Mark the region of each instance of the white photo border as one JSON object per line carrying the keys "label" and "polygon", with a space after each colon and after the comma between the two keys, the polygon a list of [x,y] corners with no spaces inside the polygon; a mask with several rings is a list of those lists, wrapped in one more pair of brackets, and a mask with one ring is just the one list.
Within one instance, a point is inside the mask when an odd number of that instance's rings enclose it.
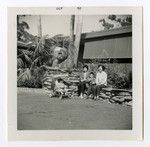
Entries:
{"label": "white photo border", "polygon": [[[8,41],[7,44],[8,48],[7,52],[8,66],[7,72],[8,71],[7,79],[8,83],[7,88],[8,88],[7,95],[7,110],[8,118],[7,116],[8,128],[8,140],[35,140],[40,141],[40,140],[44,141],[53,140],[142,140],[143,138],[143,68],[142,64],[143,58],[143,36],[142,7],[115,7],[109,6],[111,7],[81,7],[81,9],[76,7],[43,7],[9,7],[7,11],[8,16],[7,21],[7,37]],[[16,23],[16,16],[21,14],[32,15],[64,15],[69,14],[82,15],[100,15],[115,14],[119,15],[124,14],[122,15],[128,14],[132,15],[133,20],[132,31],[132,53],[133,87],[133,108],[132,112],[133,112],[132,116],[133,130],[45,130],[23,131],[17,130],[17,71],[17,54],[15,49],[17,49],[16,42],[17,42],[16,31],[17,26]]]}

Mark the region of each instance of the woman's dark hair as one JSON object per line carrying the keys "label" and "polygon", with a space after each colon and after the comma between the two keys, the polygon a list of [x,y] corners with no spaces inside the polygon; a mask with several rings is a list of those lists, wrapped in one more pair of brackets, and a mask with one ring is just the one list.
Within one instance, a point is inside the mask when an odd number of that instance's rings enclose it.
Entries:
{"label": "woman's dark hair", "polygon": [[83,68],[87,68],[87,71],[89,69],[88,66],[89,65],[84,65]]}
{"label": "woman's dark hair", "polygon": [[57,81],[59,82],[64,81],[60,78],[58,78]]}
{"label": "woman's dark hair", "polygon": [[99,66],[98,64],[98,69],[101,65],[103,72],[105,70],[105,66],[100,64]]}
{"label": "woman's dark hair", "polygon": [[94,75],[94,72],[90,72],[90,76],[91,74]]}

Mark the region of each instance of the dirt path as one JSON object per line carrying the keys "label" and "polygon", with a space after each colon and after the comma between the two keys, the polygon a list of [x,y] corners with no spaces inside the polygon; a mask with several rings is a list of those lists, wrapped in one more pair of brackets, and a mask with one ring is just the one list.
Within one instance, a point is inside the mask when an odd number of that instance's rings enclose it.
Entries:
{"label": "dirt path", "polygon": [[72,99],[61,100],[57,98],[50,98],[47,96],[41,93],[23,92],[19,92],[18,95],[18,129],[21,130],[46,130],[51,129],[49,130],[62,129],[68,130],[71,129],[107,129],[105,130],[113,129],[117,130],[124,129],[122,130],[132,129],[132,107],[128,106],[124,106],[116,104],[109,104],[106,100],[105,102],[89,100],[81,99],[78,98]]}

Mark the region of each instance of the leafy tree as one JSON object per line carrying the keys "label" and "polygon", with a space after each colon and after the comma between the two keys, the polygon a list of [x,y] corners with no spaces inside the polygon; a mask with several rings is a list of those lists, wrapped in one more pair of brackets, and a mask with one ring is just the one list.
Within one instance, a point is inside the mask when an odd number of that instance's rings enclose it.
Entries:
{"label": "leafy tree", "polygon": [[99,21],[104,28],[104,30],[108,30],[113,28],[116,27],[114,24],[118,24],[117,28],[118,27],[123,27],[132,25],[132,16],[130,15],[126,15],[121,17],[121,16],[112,15],[108,15],[108,21],[105,20],[107,19],[100,19]]}
{"label": "leafy tree", "polygon": [[101,22],[103,27],[104,27],[104,30],[108,30],[114,27],[114,25],[105,21],[105,19],[102,19],[98,22]]}
{"label": "leafy tree", "polygon": [[113,21],[114,20],[116,20],[116,15],[109,15],[108,18],[109,19]]}
{"label": "leafy tree", "polygon": [[17,15],[17,40],[18,40],[22,41],[27,42],[25,35],[26,34],[26,30],[30,29],[29,28],[29,25],[25,22],[24,21],[20,22],[20,18],[22,17],[26,17],[23,15]]}

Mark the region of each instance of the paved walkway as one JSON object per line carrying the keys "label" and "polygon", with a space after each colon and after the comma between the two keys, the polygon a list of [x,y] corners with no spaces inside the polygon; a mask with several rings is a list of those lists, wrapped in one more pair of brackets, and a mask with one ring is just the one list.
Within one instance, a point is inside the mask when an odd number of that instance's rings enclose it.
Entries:
{"label": "paved walkway", "polygon": [[67,99],[61,100],[57,98],[50,98],[42,92],[38,92],[38,93],[30,91],[26,91],[22,90],[23,91],[18,91],[18,129],[21,130],[46,130],[51,129],[49,130],[62,129],[68,130],[71,129],[103,129],[107,130],[112,129],[118,130],[123,129],[123,130],[132,129],[132,107],[128,106],[124,106],[116,104],[111,104],[106,101],[103,102],[99,101],[81,99],[77,98],[71,99]]}

